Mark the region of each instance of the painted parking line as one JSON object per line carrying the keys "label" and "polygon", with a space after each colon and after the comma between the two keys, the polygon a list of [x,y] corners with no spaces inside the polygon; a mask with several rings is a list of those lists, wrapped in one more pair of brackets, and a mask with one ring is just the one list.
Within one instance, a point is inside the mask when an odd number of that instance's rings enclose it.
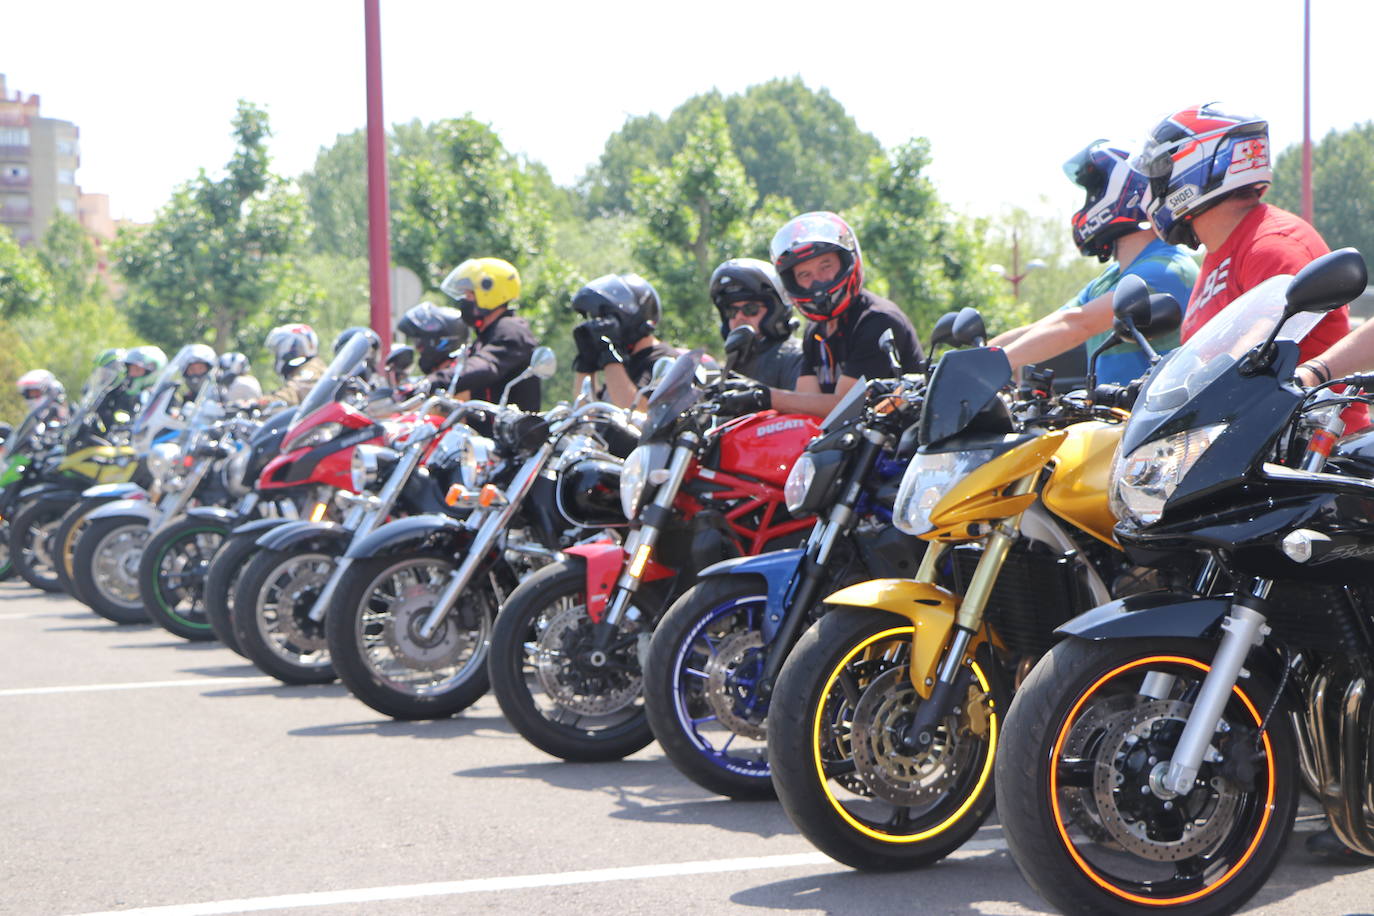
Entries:
{"label": "painted parking line", "polygon": [[[501,877],[335,891],[314,892],[189,904],[181,904],[82,914],[86,916],[205,916],[309,907],[351,905],[382,901],[512,891],[565,886],[801,867],[826,866],[839,870],[844,868],[820,852],[798,854],[623,867],[547,874]],[[950,857],[954,858],[1007,848],[1003,840],[976,840],[967,843]]]}
{"label": "painted parking line", "polygon": [[0,689],[0,698],[19,696],[51,694],[187,687],[202,686],[231,686],[269,684],[281,684],[277,679],[266,676],[259,677],[205,678],[178,680],[118,683],[104,684]]}

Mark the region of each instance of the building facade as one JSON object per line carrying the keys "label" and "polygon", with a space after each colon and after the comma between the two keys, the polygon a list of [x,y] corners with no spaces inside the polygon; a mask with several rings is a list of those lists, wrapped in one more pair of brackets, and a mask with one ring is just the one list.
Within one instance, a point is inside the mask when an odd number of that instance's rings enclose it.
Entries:
{"label": "building facade", "polygon": [[38,95],[9,94],[4,75],[0,73],[0,223],[11,231],[20,244],[31,245],[39,241],[58,212],[79,220],[81,216],[81,192],[76,183],[76,172],[79,165],[79,130],[72,122],[42,117]]}

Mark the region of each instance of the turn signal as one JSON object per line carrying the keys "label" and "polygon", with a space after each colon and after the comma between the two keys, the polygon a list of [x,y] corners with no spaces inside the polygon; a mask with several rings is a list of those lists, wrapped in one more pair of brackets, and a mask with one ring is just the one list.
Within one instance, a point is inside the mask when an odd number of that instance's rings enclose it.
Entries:
{"label": "turn signal", "polygon": [[322,502],[316,504],[311,512],[310,519],[311,522],[318,522],[322,520],[327,510],[327,504]]}
{"label": "turn signal", "polygon": [[494,504],[504,504],[505,500],[503,495],[499,488],[491,484],[487,484],[482,487],[478,500],[479,507],[488,508]]}
{"label": "turn signal", "polygon": [[460,484],[452,484],[445,495],[445,502],[448,506],[452,507],[461,502],[466,500],[467,494],[465,488]]}

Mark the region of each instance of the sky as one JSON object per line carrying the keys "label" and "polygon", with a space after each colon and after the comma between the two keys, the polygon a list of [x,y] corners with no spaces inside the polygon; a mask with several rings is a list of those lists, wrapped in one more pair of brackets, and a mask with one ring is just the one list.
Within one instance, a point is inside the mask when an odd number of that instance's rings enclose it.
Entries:
{"label": "sky", "polygon": [[[545,164],[560,184],[571,184],[597,159],[608,136],[634,115],[666,114],[690,96],[716,88],[728,95],[772,78],[799,75],[812,89],[827,89],[858,123],[890,148],[919,135],[932,143],[931,175],[943,199],[963,212],[994,217],[1013,206],[1068,214],[1082,196],[1063,176],[1061,162],[1099,136],[1136,144],[1168,113],[1199,102],[1218,101],[1227,112],[1268,117],[1275,149],[1302,141],[1303,0],[1194,0],[1190,4],[1094,3],[1042,0],[749,3],[539,2],[465,3],[458,0],[381,0],[384,118],[389,123],[471,115],[492,125],[508,148]],[[110,195],[113,216],[148,221],[181,181],[223,168],[233,150],[229,124],[240,97],[267,107],[274,133],[269,145],[275,171],[290,178],[310,168],[319,149],[366,123],[363,0],[10,1],[0,16],[0,67],[11,93],[40,94],[44,116],[73,121],[81,131],[81,188]],[[1374,118],[1374,78],[1368,74],[1374,6],[1369,0],[1312,0],[1312,137]]]}

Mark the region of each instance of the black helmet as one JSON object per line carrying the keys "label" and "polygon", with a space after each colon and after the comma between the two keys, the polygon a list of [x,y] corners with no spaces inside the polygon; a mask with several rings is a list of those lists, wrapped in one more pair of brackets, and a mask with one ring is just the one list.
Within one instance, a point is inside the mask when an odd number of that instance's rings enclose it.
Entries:
{"label": "black helmet", "polygon": [[426,302],[422,302],[406,311],[397,325],[397,331],[410,339],[415,347],[421,371],[426,374],[433,372],[455,353],[467,341],[468,327],[457,309]]}
{"label": "black helmet", "polygon": [[381,343],[380,338],[371,328],[360,326],[353,326],[345,329],[338,334],[333,343],[332,352],[336,356],[349,341],[359,334],[367,335],[371,342],[365,361],[368,372],[376,371]]}
{"label": "black helmet", "polygon": [[793,317],[791,299],[784,291],[776,270],[768,262],[751,258],[734,258],[726,261],[717,267],[711,276],[709,288],[710,297],[721,317],[721,338],[728,336],[729,328],[725,306],[741,302],[756,301],[764,303],[766,310],[760,325],[761,335],[768,339],[783,339],[790,336],[797,326],[797,320]]}
{"label": "black helmet", "polygon": [[658,294],[649,282],[636,273],[604,275],[591,281],[579,290],[572,298],[572,308],[588,318],[614,318],[620,327],[620,345],[628,347],[653,333],[661,317],[661,306]]}
{"label": "black helmet", "polygon": [[415,362],[416,356],[414,347],[402,344],[393,346],[386,359],[386,370],[396,373],[405,374]]}

